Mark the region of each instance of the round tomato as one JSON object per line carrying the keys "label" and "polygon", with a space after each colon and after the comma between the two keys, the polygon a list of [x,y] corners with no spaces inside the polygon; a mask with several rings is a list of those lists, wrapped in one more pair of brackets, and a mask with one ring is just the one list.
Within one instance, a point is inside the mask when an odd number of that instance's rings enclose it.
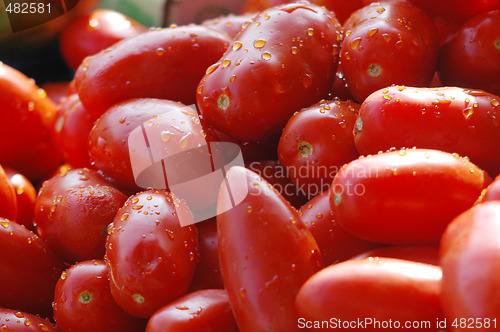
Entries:
{"label": "round tomato", "polygon": [[5,309],[1,308],[0,311],[0,331],[5,332],[13,331],[20,332],[38,332],[42,331],[49,332],[59,332],[61,331],[54,323],[47,319],[44,319],[39,316],[16,310],[10,309]]}
{"label": "round tomato", "polygon": [[108,269],[106,263],[101,260],[87,260],[72,266],[62,273],[56,285],[53,304],[54,312],[54,319],[58,327],[65,331],[82,332],[86,331],[107,332],[140,332],[144,330],[146,324],[144,320],[125,313],[115,302],[111,294],[108,278]]}
{"label": "round tomato", "polygon": [[[34,214],[35,202],[37,195],[36,190],[33,185],[25,176],[10,168],[4,167],[5,172],[9,179],[9,181],[14,190],[16,199],[16,205],[11,200],[9,204],[10,207],[17,206],[17,217],[13,220],[31,230],[34,230],[33,220]],[[9,202],[5,197],[0,202]]]}

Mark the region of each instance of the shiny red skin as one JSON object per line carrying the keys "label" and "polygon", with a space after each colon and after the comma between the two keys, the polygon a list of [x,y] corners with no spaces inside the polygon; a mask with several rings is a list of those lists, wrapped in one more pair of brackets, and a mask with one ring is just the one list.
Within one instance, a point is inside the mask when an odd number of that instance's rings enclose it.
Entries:
{"label": "shiny red skin", "polygon": [[[295,302],[299,314],[307,320],[316,321],[335,319],[348,322],[360,319],[363,323],[366,318],[387,322],[392,321],[392,327],[397,320],[403,328],[406,321],[415,322],[430,321],[431,325],[430,331],[439,331],[435,323],[437,319],[443,319],[440,301],[442,272],[440,267],[403,260],[386,258],[376,258],[374,259],[350,260],[329,266],[314,275],[301,287]],[[363,330],[372,331],[381,331],[368,324],[363,326]],[[393,328],[386,328],[382,330],[396,331],[401,329]],[[314,331],[330,331],[330,329],[314,329]],[[424,329],[407,329],[415,331],[421,331]]]}
{"label": "shiny red skin", "polygon": [[143,332],[147,322],[124,312],[115,302],[111,294],[108,277],[108,269],[106,263],[102,260],[88,260],[77,263],[63,272],[56,285],[54,296],[54,319],[58,327],[67,332],[93,331],[98,332]]}
{"label": "shiny red skin", "polygon": [[61,173],[44,182],[35,203],[35,212],[34,221],[38,232],[64,261],[72,263],[90,259],[103,259],[105,252],[105,246],[107,234],[107,227],[127,198],[124,194],[99,175],[96,170],[81,168]]}
{"label": "shiny red skin", "polygon": [[123,14],[113,10],[100,8],[102,9],[95,9],[91,12],[78,18],[69,24],[61,33],[59,37],[59,45],[62,57],[70,69],[76,70],[83,60],[88,56],[95,54],[104,49],[111,46],[121,40],[132,37],[147,31],[146,27]]}
{"label": "shiny red skin", "polygon": [[336,219],[335,214],[330,207],[329,192],[328,190],[313,198],[299,209],[299,214],[307,227],[315,238],[322,255],[325,265],[326,266],[347,260],[354,256],[379,247],[384,245],[364,240],[355,236],[346,230]]}
{"label": "shiny red skin", "polygon": [[0,164],[0,217],[12,220],[16,220],[18,213],[18,206],[16,194],[14,187],[4,169]]}
{"label": "shiny red skin", "polygon": [[247,1],[241,12],[245,14],[250,13],[257,13],[270,8],[273,7],[289,3],[292,1],[290,0],[247,0]]}
{"label": "shiny red skin", "polygon": [[[15,221],[20,224],[31,230],[35,229],[33,222],[35,202],[37,196],[37,192],[32,183],[22,174],[10,168],[4,167],[5,172],[8,177],[9,181],[13,188],[15,193],[17,210],[17,214]],[[5,198],[2,198],[0,202],[5,202]]]}
{"label": "shiny red skin", "polygon": [[469,157],[471,161],[486,171],[492,176],[496,176],[500,171],[500,145],[495,143],[500,140],[500,96],[492,95],[480,90],[476,91],[455,87],[429,88],[418,88],[399,86],[391,86],[375,92],[366,99],[361,106],[357,123],[354,131],[356,147],[361,154],[372,154],[392,148],[412,147],[436,149],[458,154]]}
{"label": "shiny red skin", "polygon": [[[240,204],[217,216],[220,263],[225,287],[234,313],[242,332],[275,331],[299,331],[297,324],[298,314],[294,307],[294,300],[300,286],[313,274],[323,267],[321,255],[313,236],[305,226],[297,212],[270,184],[255,173],[245,168],[236,166],[227,171],[227,179],[233,193],[248,190],[248,195]],[[218,203],[218,210],[231,204],[229,197],[221,192]]]}
{"label": "shiny red skin", "polygon": [[299,189],[311,198],[328,189],[335,175],[343,165],[359,157],[352,134],[360,105],[351,101],[324,100],[294,114],[288,121],[282,133],[278,148],[278,156],[282,164],[286,167],[293,182]]}
{"label": "shiny red skin", "polygon": [[495,10],[477,15],[466,22],[457,32],[443,47],[440,54],[440,60],[438,66],[439,77],[445,86],[458,86],[476,89],[481,89],[493,94],[500,95],[500,46],[500,10]]}
{"label": "shiny red skin", "polygon": [[232,137],[244,142],[263,140],[281,131],[290,116],[296,111],[308,106],[328,96],[335,78],[341,34],[341,26],[331,12],[306,2],[274,7],[254,17],[254,22],[246,27],[218,61],[208,68],[197,90],[197,106],[208,124]]}
{"label": "shiny red skin", "polygon": [[479,203],[489,201],[500,201],[500,175],[498,175],[492,182],[492,183],[488,185],[488,187],[483,190],[480,197],[478,199],[476,203]]}
{"label": "shiny red skin", "polygon": [[[95,124],[89,135],[89,154],[94,166],[107,177],[111,178],[114,183],[121,188],[128,191],[136,192],[142,189],[135,182],[131,165],[128,142],[128,138],[131,132],[139,126],[156,116],[162,115],[167,112],[179,112],[178,119],[186,119],[186,123],[182,129],[186,132],[193,132],[191,116],[184,113],[186,105],[174,101],[148,98],[142,98],[129,100],[115,105],[99,118]],[[216,140],[207,131],[207,140]]]}
{"label": "shiny red skin", "polygon": [[177,214],[177,209],[185,210],[189,208],[181,201],[175,201],[172,195],[168,191],[151,190],[139,193],[130,197],[118,212],[109,228],[109,234],[106,247],[106,260],[109,269],[111,290],[113,297],[119,306],[131,315],[147,318],[162,307],[187,293],[191,283],[197,263],[199,251],[197,230],[193,225],[181,227]]}
{"label": "shiny red skin", "polygon": [[228,46],[230,39],[217,31],[199,26],[183,26],[151,30],[134,37],[128,38],[96,54],[80,65],[75,74],[75,85],[82,102],[90,112],[100,115],[116,103],[133,98],[158,98],[179,101],[188,105],[195,104],[196,88],[208,67],[219,59]]}
{"label": "shiny red skin", "polygon": [[149,320],[146,330],[146,332],[161,332],[165,331],[174,332],[239,332],[239,329],[231,309],[226,291],[222,289],[206,289],[188,294],[167,305],[156,312]]}
{"label": "shiny red skin", "polygon": [[48,98],[44,90],[39,88],[34,81],[15,69],[0,62],[0,103],[2,107],[2,120],[0,124],[0,164],[13,168],[19,171],[32,181],[39,180],[54,170],[61,161],[61,157],[51,142],[49,126],[56,111],[56,106],[53,101]]}
{"label": "shiny red skin", "polygon": [[340,55],[344,74],[351,93],[359,103],[374,91],[392,84],[404,84],[412,86],[427,86],[432,80],[438,58],[439,46],[439,39],[432,20],[427,14],[418,8],[405,2],[397,2],[393,3],[373,3],[354,12],[344,25],[345,34]]}
{"label": "shiny red skin", "polygon": [[190,288],[190,292],[203,289],[223,289],[224,287],[220,269],[218,243],[216,218],[214,216],[213,218],[197,223],[196,227],[198,231],[199,253],[199,258]]}
{"label": "shiny red skin", "polygon": [[444,20],[458,24],[461,24],[465,22],[469,19],[481,13],[493,10],[499,4],[498,0],[442,0],[438,2],[431,0],[406,0],[409,2],[427,12],[429,15],[440,18]]}
{"label": "shiny red skin", "polygon": [[362,259],[371,257],[374,258],[378,257],[387,258],[393,258],[406,260],[410,260],[410,261],[438,266],[440,265],[439,252],[438,246],[389,246],[391,247],[386,247],[374,249],[355,256],[350,259]]}
{"label": "shiny red skin", "polygon": [[291,180],[286,168],[281,164],[279,160],[265,160],[261,161],[255,161],[246,164],[246,167],[259,175],[268,182],[294,207],[298,208],[308,201],[309,196],[305,193],[297,188]]}
{"label": "shiny red skin", "polygon": [[61,152],[65,161],[75,167],[90,167],[91,165],[88,149],[88,137],[98,117],[88,112],[81,102],[77,94],[72,94],[63,100],[59,107],[53,123],[52,133],[54,142]]}
{"label": "shiny red skin", "polygon": [[23,226],[6,219],[0,218],[0,251],[6,254],[0,256],[0,303],[0,307],[19,310],[47,317],[52,317],[52,309],[51,305],[57,280],[64,269],[64,265],[43,239]]}
{"label": "shiny red skin", "polygon": [[228,15],[206,20],[201,23],[202,26],[213,29],[222,33],[229,37],[229,38],[234,39],[238,33],[240,33],[246,25],[250,24],[255,13],[254,14],[240,15],[228,14]]}
{"label": "shiny red skin", "polygon": [[[487,202],[476,206],[457,217],[449,226],[443,236],[440,246],[441,265],[443,270],[443,280],[442,301],[443,309],[447,317],[451,322],[455,319],[494,318],[500,317],[499,295],[500,285],[499,275],[500,271],[500,220],[500,202]],[[458,332],[467,329],[457,329]]]}
{"label": "shiny red skin", "polygon": [[467,159],[437,150],[412,149],[388,152],[358,159],[350,163],[337,174],[330,190],[330,203],[340,223],[348,230],[359,237],[376,242],[398,245],[437,245],[447,225],[458,215],[472,206],[482,191],[492,180],[488,175]]}
{"label": "shiny red skin", "polygon": [[16,310],[8,309],[0,308],[0,330],[4,331],[29,332],[38,332],[42,331],[49,332],[60,332],[61,330],[52,322],[39,316]]}

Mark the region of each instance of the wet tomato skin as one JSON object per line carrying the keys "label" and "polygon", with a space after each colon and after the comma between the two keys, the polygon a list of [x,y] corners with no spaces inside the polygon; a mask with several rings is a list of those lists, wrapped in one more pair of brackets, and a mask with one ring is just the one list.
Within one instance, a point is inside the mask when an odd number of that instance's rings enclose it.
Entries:
{"label": "wet tomato skin", "polygon": [[390,86],[373,92],[362,104],[354,131],[356,147],[361,154],[372,154],[392,148],[415,147],[441,150],[469,157],[471,161],[486,171],[492,176],[496,176],[500,171],[500,145],[496,144],[500,137],[500,97],[480,90],[473,90],[456,87],[425,88],[398,86]]}
{"label": "wet tomato skin", "polygon": [[38,232],[49,244],[58,255],[65,261],[72,264],[81,261],[91,259],[103,259],[105,252],[105,245],[107,234],[107,227],[128,197],[103,178],[94,169],[76,168],[59,174],[44,182],[35,202],[35,214],[34,219]]}
{"label": "wet tomato skin", "polygon": [[[392,84],[402,84],[418,86],[428,86],[432,79],[438,58],[439,48],[439,41],[437,33],[431,18],[420,9],[405,2],[397,2],[393,3],[373,3],[354,12],[344,24],[345,34],[340,55],[342,64],[342,69],[350,91],[356,100],[360,103],[374,91]],[[388,56],[381,56],[381,50]]]}
{"label": "wet tomato skin", "polygon": [[269,9],[254,17],[253,22],[240,33],[220,59],[208,68],[198,87],[197,94],[197,104],[207,123],[228,135],[243,142],[263,140],[281,131],[287,120],[295,111],[308,106],[328,96],[335,78],[341,34],[340,25],[332,13],[320,7],[306,2],[287,4]]}
{"label": "wet tomato skin", "polygon": [[[228,293],[229,300],[241,331],[299,331],[297,324],[298,315],[294,307],[294,299],[300,286],[313,274],[323,267],[321,254],[313,237],[300,218],[296,210],[266,181],[257,174],[245,168],[236,166],[231,168],[227,174],[227,178],[232,194],[248,193],[241,203],[217,216],[220,263],[225,288]],[[221,190],[218,203],[218,210],[224,210],[231,205],[231,198]],[[280,312],[280,319],[276,319],[276,312]]]}
{"label": "wet tomato skin", "polygon": [[80,65],[75,74],[75,81],[76,89],[84,106],[91,112],[100,115],[116,103],[133,98],[158,98],[179,101],[188,105],[194,104],[196,88],[207,67],[217,61],[224,52],[229,42],[229,38],[214,30],[200,26],[186,26],[151,30],[113,45],[108,51],[104,50],[96,54]]}
{"label": "wet tomato skin", "polygon": [[165,306],[156,312],[149,320],[146,330],[146,332],[159,332],[163,331],[176,332],[240,332],[232,312],[225,289],[206,289],[190,293]]}
{"label": "wet tomato skin", "polygon": [[9,179],[5,169],[0,165],[0,217],[5,218],[12,220],[16,220],[18,214],[17,210],[18,206],[16,194],[13,185]]}
{"label": "wet tomato skin", "polygon": [[[4,167],[4,169],[14,190],[16,198],[17,214],[15,221],[20,224],[31,230],[35,229],[33,221],[35,202],[37,196],[37,192],[32,182],[22,174],[8,167]],[[5,202],[5,199],[0,200]]]}
{"label": "wet tomato skin", "polygon": [[0,218],[0,251],[8,254],[0,255],[0,265],[2,273],[0,273],[0,307],[19,310],[47,317],[52,317],[52,309],[51,305],[56,284],[60,275],[64,269],[63,263],[42,238],[15,222]]}
{"label": "wet tomato skin", "polygon": [[499,300],[500,280],[499,276],[500,258],[499,250],[500,242],[500,202],[486,202],[476,206],[457,217],[447,228],[440,243],[440,256],[443,273],[443,284],[442,297],[443,309],[448,319],[452,321],[456,319],[467,318],[497,318],[500,314]]}
{"label": "wet tomato skin", "polygon": [[334,212],[330,207],[329,192],[328,190],[312,198],[312,199],[299,209],[299,213],[306,226],[311,232],[315,239],[322,254],[323,259],[326,266],[349,259],[354,256],[372,249],[378,248],[385,245],[361,239],[349,232],[338,222]]}
{"label": "wet tomato skin", "polygon": [[107,265],[103,260],[86,260],[78,263],[70,267],[61,274],[56,286],[53,305],[54,311],[54,318],[58,327],[65,331],[71,331],[76,332],[80,331],[125,332],[144,331],[146,323],[143,319],[131,316],[123,311],[113,300],[110,290]]}
{"label": "wet tomato skin", "polygon": [[360,158],[350,163],[337,174],[330,189],[330,203],[339,221],[347,230],[360,237],[372,241],[396,245],[435,245],[439,243],[440,238],[446,227],[455,217],[472,206],[483,190],[492,180],[487,174],[467,159],[448,153],[436,150],[420,149],[409,149],[388,152]]}
{"label": "wet tomato skin", "polygon": [[192,281],[198,259],[199,250],[197,230],[194,225],[181,227],[178,216],[181,212],[189,214],[188,208],[183,202],[176,199],[169,192],[162,190],[150,190],[138,193],[130,197],[116,215],[113,222],[110,226],[106,247],[106,261],[109,267],[111,291],[114,299],[123,310],[135,316],[147,318],[162,307],[187,293]]}
{"label": "wet tomato skin", "polygon": [[5,331],[28,332],[37,332],[41,331],[52,332],[60,332],[61,330],[52,322],[37,315],[31,314],[26,312],[22,312],[17,310],[0,308],[0,328]]}

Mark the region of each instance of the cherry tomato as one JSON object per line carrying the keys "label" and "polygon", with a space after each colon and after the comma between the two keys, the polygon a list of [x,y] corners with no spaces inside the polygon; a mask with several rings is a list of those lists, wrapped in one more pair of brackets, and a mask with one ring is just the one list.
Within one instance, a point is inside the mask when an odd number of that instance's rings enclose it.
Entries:
{"label": "cherry tomato", "polygon": [[392,84],[402,84],[418,86],[427,86],[432,80],[438,58],[439,44],[438,36],[431,18],[423,11],[405,2],[397,2],[395,3],[373,3],[354,12],[344,25],[345,34],[340,55],[342,63],[342,69],[350,91],[357,101],[361,102],[374,91]]}
{"label": "cherry tomato", "polygon": [[73,94],[62,101],[54,120],[53,130],[52,131],[54,144],[60,149],[65,161],[75,167],[90,167],[91,164],[88,149],[88,137],[98,117],[88,112],[81,102],[77,94]]}
{"label": "cherry tomato", "polygon": [[288,121],[283,131],[278,148],[278,155],[281,162],[287,169],[292,180],[298,189],[310,197],[318,194],[328,189],[334,177],[342,165],[356,159],[359,155],[355,147],[352,133],[360,105],[355,103],[336,100],[328,101],[324,100],[294,114]]}
{"label": "cherry tomato", "polygon": [[[255,173],[243,167],[234,166],[227,172],[227,179],[232,196],[221,189],[218,204],[218,211],[227,211],[217,216],[220,262],[223,279],[234,314],[242,331],[299,331],[297,324],[298,315],[294,307],[294,299],[299,288],[309,277],[323,266],[320,252],[312,235],[305,226],[297,212],[270,184]],[[238,205],[230,209],[234,197],[239,197],[243,193],[249,193]]]}
{"label": "cherry tomato", "polygon": [[146,332],[161,332],[163,331],[176,332],[238,332],[239,330],[231,309],[226,291],[221,289],[206,289],[188,294],[171,303],[157,311],[149,320],[146,330]]}
{"label": "cherry tomato", "polygon": [[458,215],[472,206],[482,191],[491,181],[488,175],[467,159],[437,150],[411,149],[388,152],[358,159],[350,163],[338,173],[333,182],[330,192],[330,203],[339,221],[347,230],[360,237],[368,240],[390,244],[413,245],[438,244],[441,236],[447,225]]}
{"label": "cherry tomato", "polygon": [[[15,221],[20,224],[31,230],[34,230],[33,220],[35,204],[37,193],[33,185],[25,176],[10,168],[4,167],[5,172],[8,177],[9,181],[13,188],[15,193],[16,201],[15,205],[11,202],[9,206],[17,206],[17,214]],[[2,198],[0,202],[7,202],[6,198]]]}
{"label": "cherry tomato", "polygon": [[219,59],[229,44],[229,38],[214,30],[199,26],[186,26],[152,30],[124,40],[92,56],[86,61],[80,65],[75,74],[75,82],[77,91],[83,104],[90,112],[100,115],[116,103],[133,98],[147,97],[174,100],[190,105],[195,103],[196,88],[206,69]]}
{"label": "cherry tomato", "polygon": [[5,253],[0,256],[0,307],[14,309],[42,315],[44,317],[52,317],[51,303],[53,299],[54,291],[57,281],[64,268],[63,264],[42,238],[15,222],[0,218],[0,252]]}
{"label": "cherry tomato", "polygon": [[360,259],[372,257],[394,258],[408,260],[421,263],[434,265],[439,266],[440,263],[439,258],[439,248],[436,246],[389,246],[391,247],[386,247],[374,249],[355,256],[350,259]]}
{"label": "cherry tomato", "polygon": [[16,220],[18,213],[18,206],[16,193],[14,189],[13,185],[9,179],[9,177],[3,167],[0,164],[0,217],[12,220]]}
{"label": "cherry tomato", "polygon": [[107,234],[107,226],[113,219],[118,210],[126,200],[126,196],[98,174],[96,170],[84,169],[72,169],[57,175],[44,182],[35,203],[35,214],[34,219],[38,232],[64,261],[72,263],[90,259],[103,259],[105,252],[105,245]]}
{"label": "cherry tomato", "polygon": [[208,124],[232,137],[244,142],[262,140],[280,131],[294,112],[327,97],[335,78],[341,34],[340,24],[330,12],[320,7],[305,2],[290,4],[272,8],[254,17],[254,22],[246,27],[236,38],[219,61],[209,67],[197,90],[197,105]]}
{"label": "cherry tomato", "polygon": [[456,86],[485,90],[496,95],[500,95],[500,82],[498,78],[500,74],[500,10],[496,10],[480,14],[472,18],[463,25],[458,31],[442,48],[438,67],[439,77],[445,85]]}
{"label": "cherry tomato", "polygon": [[82,331],[122,332],[129,331],[144,331],[146,323],[144,320],[130,315],[126,313],[115,303],[111,294],[108,276],[108,269],[106,263],[101,260],[89,260],[75,264],[62,273],[55,290],[53,307],[54,309],[54,318],[58,327],[65,331],[71,331],[75,332]]}
{"label": "cherry tomato", "polygon": [[49,132],[49,125],[56,111],[56,106],[46,95],[45,91],[37,86],[34,81],[15,69],[0,62],[0,103],[2,107],[2,120],[0,124],[0,164],[16,169],[33,181],[47,175],[57,167],[61,161],[61,157],[51,143]]}
{"label": "cherry tomato", "polygon": [[[398,259],[382,258],[351,260],[329,266],[314,275],[301,287],[295,302],[298,311],[303,320],[298,322],[300,326],[312,328],[321,326],[321,321],[328,321],[330,326],[317,329],[319,331],[327,331],[338,328],[349,328],[355,330],[379,331],[383,330],[396,331],[400,329],[438,331],[435,322],[443,317],[440,302],[442,272],[440,267]],[[430,322],[428,326],[413,326],[422,322]],[[364,325],[359,325],[360,320]]]}
{"label": "cherry tomato", "polygon": [[244,27],[245,27],[252,22],[252,17],[256,14],[239,15],[230,14],[216,18],[203,21],[201,25],[218,31],[224,34],[232,39],[235,38],[238,33],[242,31]]}
{"label": "cherry tomato", "polygon": [[[180,130],[183,136],[189,133],[193,135],[206,135],[206,140],[215,141],[213,134],[209,131],[199,132],[198,127],[193,121],[193,116],[186,110],[186,106],[180,103],[167,100],[144,98],[129,100],[115,105],[99,118],[89,135],[89,152],[93,165],[120,187],[126,190],[136,192],[141,189],[135,182],[131,164],[128,141],[128,137],[133,130],[147,121],[168,112],[175,112],[178,123],[173,125]],[[173,139],[164,144],[175,144]],[[178,136],[179,130],[172,129]]]}
{"label": "cherry tomato", "polygon": [[481,91],[476,91],[455,87],[431,88],[416,88],[400,86],[391,86],[375,92],[366,99],[361,106],[355,129],[355,143],[358,150],[362,154],[371,154],[391,148],[414,147],[436,149],[458,154],[469,157],[471,161],[486,171],[492,176],[496,176],[500,171],[500,145],[496,144],[500,137],[500,97]]}
{"label": "cherry tomato", "polygon": [[299,214],[307,227],[311,232],[315,239],[321,252],[325,265],[329,265],[346,260],[354,256],[383,245],[361,239],[348,232],[344,228],[336,219],[335,214],[330,207],[329,194],[328,190],[313,198],[299,209]]}
{"label": "cherry tomato", "polygon": [[202,289],[224,289],[220,268],[216,219],[214,216],[213,218],[197,223],[199,248],[199,259],[196,268],[191,286],[189,291],[194,291]]}
{"label": "cherry tomato", "polygon": [[478,199],[476,203],[479,203],[487,201],[500,201],[500,175],[498,175],[488,187],[482,191],[481,195]]}
{"label": "cherry tomato", "polygon": [[85,58],[111,46],[121,40],[135,36],[146,31],[147,28],[129,17],[116,11],[108,9],[96,9],[91,12],[76,19],[63,30],[59,37],[59,44],[62,56],[67,65],[75,71]]}
{"label": "cherry tomato", "polygon": [[500,245],[500,202],[487,202],[478,205],[458,216],[449,226],[443,236],[440,246],[441,265],[443,270],[442,303],[445,314],[451,322],[458,322],[457,330],[461,331],[467,329],[468,321],[464,324],[463,320],[478,318],[489,319],[497,319],[500,315],[499,299],[500,283],[499,275],[500,271],[500,254],[498,249]]}
{"label": "cherry tomato", "polygon": [[48,320],[44,319],[39,316],[11,309],[0,308],[0,330],[4,331],[29,332],[38,332],[42,331],[51,332],[57,332],[61,331],[55,324]]}
{"label": "cherry tomato", "polygon": [[106,251],[106,260],[109,268],[111,289],[113,297],[119,306],[127,312],[135,316],[147,318],[162,307],[187,293],[193,277],[198,257],[198,235],[194,225],[181,227],[178,215],[189,212],[189,208],[181,201],[172,196],[169,192],[157,190],[151,190],[139,193],[130,197],[118,212],[109,228]]}

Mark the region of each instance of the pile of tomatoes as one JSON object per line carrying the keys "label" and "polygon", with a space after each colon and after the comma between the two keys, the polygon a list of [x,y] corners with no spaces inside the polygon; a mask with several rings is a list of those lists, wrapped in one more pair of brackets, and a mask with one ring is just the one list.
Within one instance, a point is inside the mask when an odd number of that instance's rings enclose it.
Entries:
{"label": "pile of tomatoes", "polygon": [[[38,84],[13,67],[0,63],[0,299],[0,331],[285,331],[346,329],[440,331],[472,329],[496,331],[500,320],[500,176],[500,83],[500,5],[498,0],[392,0],[379,3],[367,0],[266,1],[248,1],[245,11],[190,25],[150,29],[112,10],[97,9],[73,21],[59,36],[60,53],[75,76],[71,82]],[[218,215],[201,222],[181,225],[180,216],[191,216],[190,206],[167,188],[140,188],[130,154],[129,136],[138,127],[151,126],[166,113],[171,115],[156,144],[167,153],[183,147],[194,137],[202,137],[208,142],[230,142],[240,147],[246,165],[225,169],[225,182],[218,197]],[[229,193],[246,192],[238,205]],[[202,188],[196,197],[205,198]]]}

